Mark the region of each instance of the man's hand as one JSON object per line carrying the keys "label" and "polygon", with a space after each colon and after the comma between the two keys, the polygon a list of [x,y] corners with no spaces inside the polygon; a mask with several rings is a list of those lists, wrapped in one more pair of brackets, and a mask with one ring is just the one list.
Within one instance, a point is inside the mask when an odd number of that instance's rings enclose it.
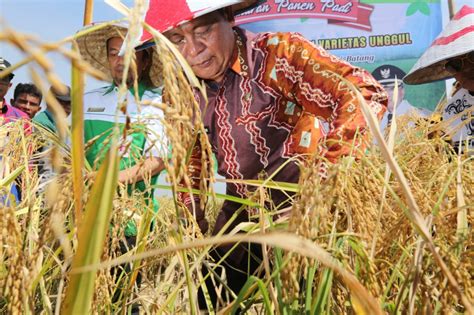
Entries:
{"label": "man's hand", "polygon": [[124,170],[120,171],[118,175],[118,179],[119,183],[124,184],[132,184],[144,180],[146,176],[153,176],[158,174],[165,168],[163,160],[160,158],[155,157],[151,157],[131,167]]}
{"label": "man's hand", "polygon": [[202,234],[205,234],[208,230],[209,226],[208,221],[204,218],[202,219],[197,221],[198,224]]}

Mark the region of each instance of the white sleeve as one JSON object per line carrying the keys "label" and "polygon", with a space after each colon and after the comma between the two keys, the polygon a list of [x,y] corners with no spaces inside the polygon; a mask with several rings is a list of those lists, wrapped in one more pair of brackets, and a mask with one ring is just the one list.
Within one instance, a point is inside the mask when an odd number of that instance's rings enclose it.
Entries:
{"label": "white sleeve", "polygon": [[169,143],[168,139],[166,135],[165,129],[163,124],[164,114],[162,110],[152,105],[155,104],[161,104],[161,97],[156,97],[152,99],[152,104],[148,105],[142,105],[142,115],[143,121],[146,127],[146,132],[145,137],[146,137],[144,149],[144,155],[156,157],[164,159],[168,158],[168,151]]}

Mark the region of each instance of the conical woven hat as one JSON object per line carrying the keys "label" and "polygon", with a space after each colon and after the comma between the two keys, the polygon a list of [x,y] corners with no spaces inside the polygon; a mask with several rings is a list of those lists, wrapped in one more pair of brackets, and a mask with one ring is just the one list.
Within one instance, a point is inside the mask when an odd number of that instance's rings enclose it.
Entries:
{"label": "conical woven hat", "polygon": [[[107,40],[113,37],[118,37],[125,38],[128,30],[127,25],[122,24],[93,23],[80,30],[77,35],[76,39],[81,57],[91,64],[95,68],[103,72],[108,75],[110,82],[112,79],[107,58],[107,47],[106,49]],[[155,51],[150,51],[152,55],[152,62],[148,76],[154,88],[162,85],[162,65]],[[95,30],[88,32],[92,27]],[[84,36],[80,34],[85,33]]]}
{"label": "conical woven hat", "polygon": [[453,75],[444,69],[445,64],[449,59],[463,55],[474,50],[474,7],[464,6],[460,10],[446,26],[439,36],[435,40],[432,44],[420,58],[409,73],[404,79],[404,82],[408,84],[421,84],[446,79]]}

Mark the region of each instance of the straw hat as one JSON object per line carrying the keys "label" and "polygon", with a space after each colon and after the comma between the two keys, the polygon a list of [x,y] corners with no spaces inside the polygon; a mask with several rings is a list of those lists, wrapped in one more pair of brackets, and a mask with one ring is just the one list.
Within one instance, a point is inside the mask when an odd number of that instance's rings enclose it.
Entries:
{"label": "straw hat", "polygon": [[474,50],[474,7],[464,6],[460,10],[446,26],[442,32],[420,58],[409,73],[404,79],[404,82],[408,84],[421,84],[446,79],[452,77],[452,74],[445,70],[444,66],[448,60],[468,53]]}
{"label": "straw hat", "polygon": [[60,89],[57,89],[53,86],[51,86],[48,92],[49,93],[58,100],[60,101],[67,102],[71,102],[71,89],[70,87],[66,85],[62,85]]}
{"label": "straw hat", "polygon": [[[177,0],[173,1],[165,0],[149,0],[149,6],[145,16],[145,22],[158,31],[162,33],[179,25],[198,17],[231,5],[234,12],[245,8],[255,3],[257,0]],[[151,34],[144,30],[139,42],[139,44],[145,43],[153,38]]]}
{"label": "straw hat", "polygon": [[[125,38],[128,29],[127,25],[123,24],[94,23],[83,28],[77,36],[76,39],[81,57],[91,64],[95,68],[103,72],[108,75],[110,82],[112,79],[107,58],[107,51],[106,46],[107,40],[113,37],[118,37]],[[155,51],[150,51],[152,54],[152,63],[148,74],[153,87],[158,87],[162,85],[162,66]],[[98,29],[87,32],[87,29],[96,28],[99,27]],[[85,36],[80,34],[85,33]],[[103,28],[99,26],[104,25]]]}

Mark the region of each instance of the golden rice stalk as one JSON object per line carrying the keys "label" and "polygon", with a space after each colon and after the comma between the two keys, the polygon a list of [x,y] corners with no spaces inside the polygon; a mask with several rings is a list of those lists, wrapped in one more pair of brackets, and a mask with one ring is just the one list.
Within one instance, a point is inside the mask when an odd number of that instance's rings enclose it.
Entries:
{"label": "golden rice stalk", "polygon": [[462,157],[458,156],[457,160],[458,168],[457,166],[456,187],[457,207],[460,209],[457,215],[457,227],[456,234],[458,238],[459,243],[460,251],[467,237],[468,232],[469,232],[468,228],[467,211],[462,184],[462,167],[461,158]]}
{"label": "golden rice stalk", "polygon": [[202,209],[206,200],[206,192],[210,191],[214,196],[213,187],[209,184],[214,183],[212,151],[201,118],[201,112],[190,85],[199,89],[207,100],[204,85],[197,80],[190,67],[171,42],[160,33],[146,25],[143,26],[154,36],[157,52],[163,65],[164,87],[165,94],[164,98],[168,105],[164,111],[166,118],[164,122],[167,134],[170,140],[172,149],[171,160],[167,164],[167,169],[174,191],[178,191],[178,185],[184,183],[187,189],[191,190],[191,180],[188,175],[187,161],[194,144],[198,143],[200,148],[202,167],[200,175],[201,207]]}
{"label": "golden rice stalk", "polygon": [[[397,121],[396,116],[397,118],[398,96],[399,98],[398,91],[398,80],[396,77],[394,91],[393,93],[394,97],[392,101],[394,105],[393,112],[392,121],[389,128],[389,132],[387,144],[388,150],[390,154],[393,154],[394,146],[394,142],[397,129]],[[384,184],[383,188],[377,221],[380,222],[381,217],[383,208],[383,204],[385,201],[387,190],[386,192],[386,187]],[[376,228],[376,234],[373,239],[370,255],[371,258],[373,258],[376,245],[377,235],[381,226],[379,224]],[[385,173],[384,178],[385,182],[388,182],[391,174],[390,166],[387,164],[385,169]]]}
{"label": "golden rice stalk", "polygon": [[421,215],[419,209],[408,184],[407,180],[393,156],[389,151],[380,131],[377,121],[374,114],[361,94],[350,82],[346,81],[346,83],[357,97],[358,101],[362,106],[363,113],[369,126],[380,145],[382,154],[391,168],[394,174],[400,182],[403,193],[407,200],[409,206],[408,211],[406,214],[415,227],[427,244],[433,256],[453,288],[457,293],[462,301],[468,313],[474,313],[474,310],[471,303],[463,293],[461,290],[459,285],[435,248],[431,235],[427,227],[424,219]]}
{"label": "golden rice stalk", "polygon": [[275,232],[276,233],[258,234],[242,234],[217,236],[204,239],[199,239],[192,242],[183,243],[165,248],[151,250],[147,252],[127,257],[122,257],[108,261],[108,262],[92,264],[76,269],[76,272],[93,272],[103,268],[114,266],[134,260],[152,257],[159,257],[168,253],[179,252],[187,249],[204,247],[210,245],[246,242],[264,244],[268,246],[274,246],[286,250],[294,252],[306,257],[314,259],[318,261],[325,266],[335,271],[351,291],[354,298],[358,300],[359,305],[366,314],[382,314],[377,302],[351,273],[341,267],[339,263],[328,253],[319,246],[308,240],[289,233]]}
{"label": "golden rice stalk", "polygon": [[9,299],[8,308],[9,313],[15,313],[19,314],[25,312],[25,302],[27,302],[27,295],[23,288],[27,285],[28,271],[23,269],[25,257],[22,251],[22,242],[20,229],[13,208],[9,207],[4,207],[1,211],[2,220],[1,221],[1,226],[0,243],[5,251],[2,259],[5,259],[8,266],[8,273],[5,280],[2,279],[3,292],[1,294]]}
{"label": "golden rice stalk", "polygon": [[64,314],[82,314],[89,313],[91,305],[91,300],[93,295],[94,283],[96,277],[95,272],[82,272],[78,271],[82,266],[99,262],[102,252],[104,242],[109,226],[113,198],[116,190],[119,162],[118,158],[116,140],[113,142],[106,159],[100,168],[85,209],[84,221],[79,228],[78,235],[78,246],[72,262],[72,268],[70,282],[66,291],[63,307]]}
{"label": "golden rice stalk", "polygon": [[[77,66],[77,62],[73,59],[72,64],[72,80],[71,84],[72,88],[71,93],[71,114],[72,118],[71,133],[71,140],[72,144],[71,148],[73,181],[75,209],[75,214],[76,226],[79,227],[81,222],[83,205],[82,202],[84,183],[83,179],[84,159],[84,111],[83,101],[84,87],[84,77],[81,69]],[[78,51],[77,45],[74,41],[73,46],[73,51]]]}

